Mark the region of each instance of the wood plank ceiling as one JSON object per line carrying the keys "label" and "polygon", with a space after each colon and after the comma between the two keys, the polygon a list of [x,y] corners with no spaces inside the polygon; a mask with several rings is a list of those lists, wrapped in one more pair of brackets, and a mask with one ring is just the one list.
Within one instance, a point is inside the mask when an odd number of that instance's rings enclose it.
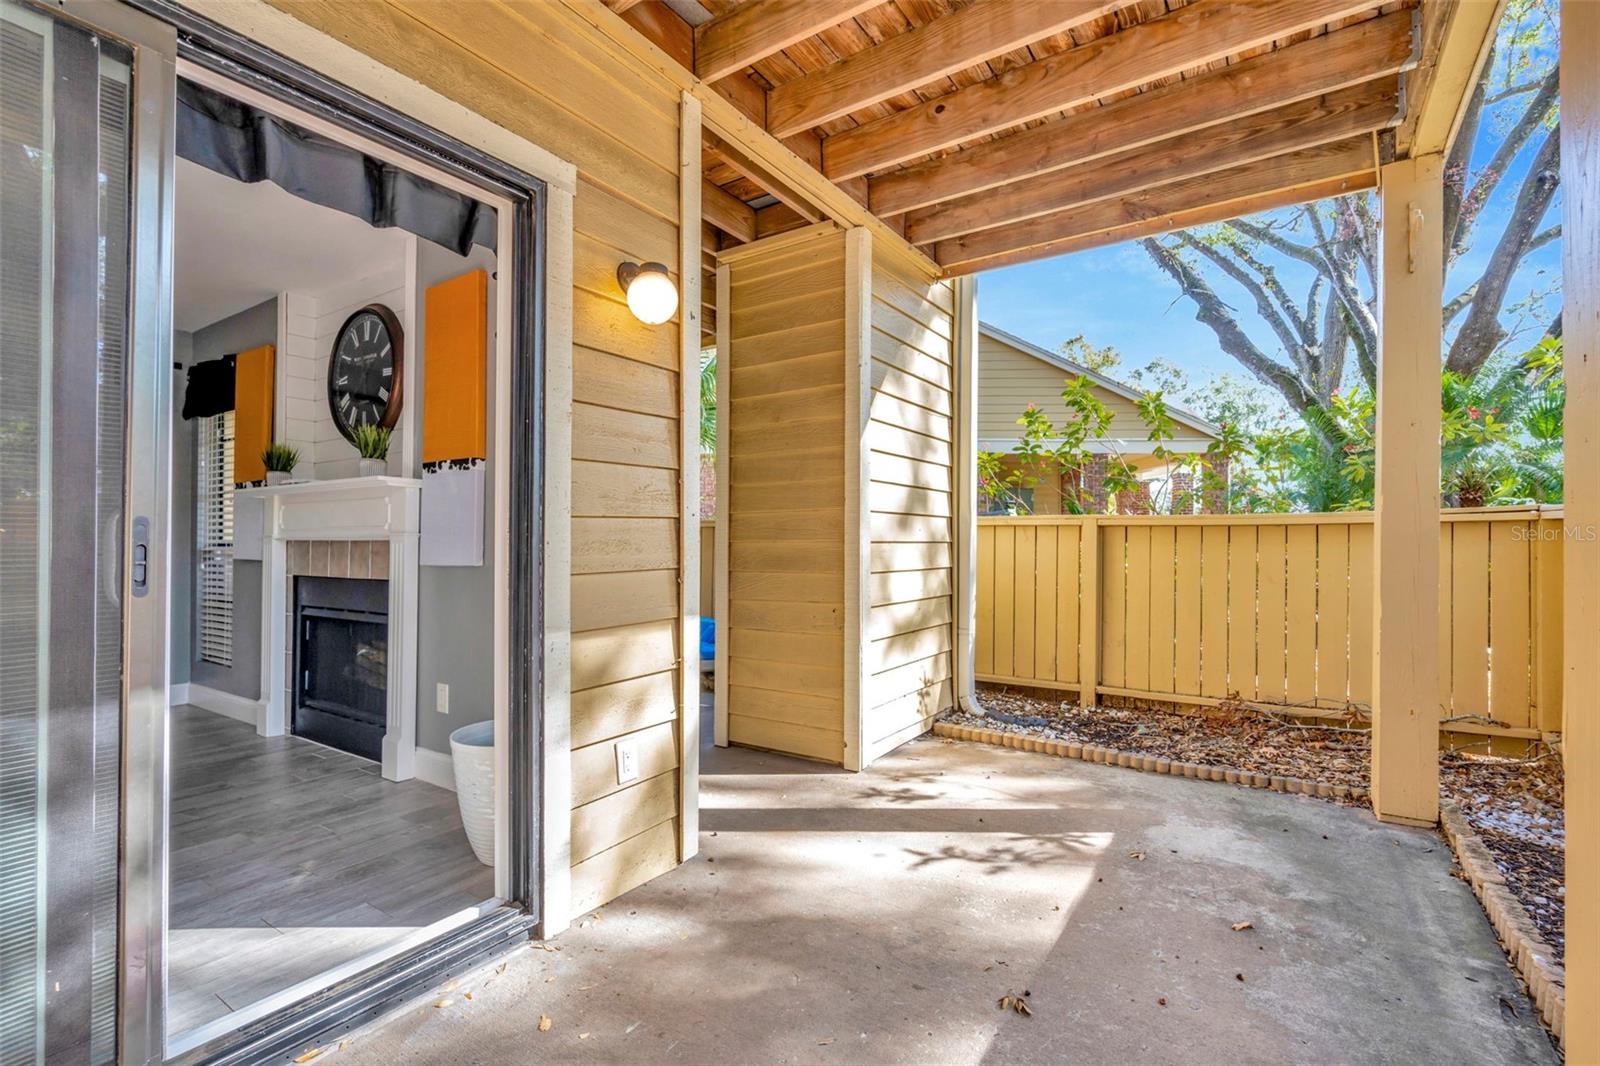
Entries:
{"label": "wood plank ceiling", "polygon": [[[606,0],[611,8],[954,275],[1036,259],[1376,185],[1377,166],[1394,152],[1393,130],[1406,119],[1408,73],[1424,62],[1422,15],[1453,0],[785,0]],[[707,248],[715,251],[821,218],[804,197],[712,133],[703,155]]]}

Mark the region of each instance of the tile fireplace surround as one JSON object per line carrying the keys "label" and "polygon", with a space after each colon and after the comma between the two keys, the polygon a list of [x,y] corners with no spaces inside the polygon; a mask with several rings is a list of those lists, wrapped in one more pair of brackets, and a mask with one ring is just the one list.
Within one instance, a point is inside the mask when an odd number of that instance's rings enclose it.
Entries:
{"label": "tile fireplace surround", "polygon": [[257,714],[258,735],[281,736],[288,730],[292,672],[293,579],[298,576],[388,579],[389,654],[387,684],[386,731],[382,746],[382,777],[394,781],[413,778],[415,761],[418,561],[421,481],[380,475],[237,490],[262,500],[262,695]]}

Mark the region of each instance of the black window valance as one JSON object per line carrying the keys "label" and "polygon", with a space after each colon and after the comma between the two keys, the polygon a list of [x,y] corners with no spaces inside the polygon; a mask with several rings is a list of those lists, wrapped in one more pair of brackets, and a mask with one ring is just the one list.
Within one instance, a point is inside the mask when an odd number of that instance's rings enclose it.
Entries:
{"label": "black window valance", "polygon": [[493,251],[496,246],[496,213],[493,207],[238,101],[205,86],[180,78],[177,83],[176,154],[218,173],[246,183],[270,181],[299,198],[355,216],[378,228],[400,228],[465,256],[475,243]]}

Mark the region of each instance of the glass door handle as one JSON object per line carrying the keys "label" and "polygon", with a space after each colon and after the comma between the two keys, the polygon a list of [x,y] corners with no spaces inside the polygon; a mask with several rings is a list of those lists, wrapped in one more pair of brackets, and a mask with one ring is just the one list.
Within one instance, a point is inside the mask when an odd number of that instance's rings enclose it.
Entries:
{"label": "glass door handle", "polygon": [[131,560],[131,583],[132,595],[137,598],[141,598],[148,594],[149,588],[150,520],[144,516],[136,516],[133,525]]}

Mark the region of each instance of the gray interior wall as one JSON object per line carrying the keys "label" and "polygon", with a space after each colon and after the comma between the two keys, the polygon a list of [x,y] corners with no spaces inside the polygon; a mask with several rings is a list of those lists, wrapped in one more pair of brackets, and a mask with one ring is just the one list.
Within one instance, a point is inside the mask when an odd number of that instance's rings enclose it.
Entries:
{"label": "gray interior wall", "polygon": [[[484,564],[476,567],[419,567],[418,713],[417,746],[448,754],[451,730],[493,717],[495,684],[494,639],[494,518],[493,489],[496,468],[492,448],[485,475]],[[428,286],[480,267],[490,271],[488,307],[495,306],[494,256],[478,247],[469,261],[424,241],[418,241],[418,292],[415,332],[409,351],[420,353],[420,374],[427,374],[427,360],[421,344],[425,329],[425,310],[421,296]],[[490,442],[494,440],[495,323],[492,312],[489,317],[488,417],[487,426]],[[436,686],[441,682],[449,686],[449,714],[438,714]],[[406,401],[421,404],[423,388]],[[419,406],[415,425],[423,424]]]}
{"label": "gray interior wall", "polygon": [[[252,700],[260,699],[261,599],[262,564],[258,561],[234,562],[233,667],[201,661],[198,655],[197,606],[193,585],[195,437],[193,424],[178,420],[187,436],[187,470],[181,479],[174,464],[174,510],[181,492],[187,496],[184,508],[188,516],[188,536],[174,538],[174,570],[178,569],[179,548],[188,555],[183,564],[191,584],[187,643],[191,682]],[[192,333],[191,362],[200,362],[267,344],[277,345],[278,314],[276,297]],[[181,412],[181,394],[176,401]]]}

